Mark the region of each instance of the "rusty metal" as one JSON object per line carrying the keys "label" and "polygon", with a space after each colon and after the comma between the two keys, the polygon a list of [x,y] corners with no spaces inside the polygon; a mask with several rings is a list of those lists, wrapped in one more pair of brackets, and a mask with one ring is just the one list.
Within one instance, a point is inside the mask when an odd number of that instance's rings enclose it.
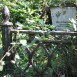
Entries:
{"label": "rusty metal", "polygon": [[[32,30],[34,31],[30,30],[21,30],[13,29],[12,28],[11,33],[19,33],[17,32],[22,33],[35,34],[47,34],[47,31],[37,30]],[[77,34],[76,30],[75,32],[69,31],[71,32],[61,31],[50,31],[50,33],[48,34],[55,35],[67,35],[76,36]]]}
{"label": "rusty metal", "polygon": [[[36,73],[35,76],[32,77],[45,77],[45,73],[48,69],[49,68],[51,68],[52,70],[53,65],[52,67],[52,62],[54,53],[58,53],[57,52],[59,48],[63,49],[64,53],[65,51],[66,56],[65,57],[67,61],[69,56],[68,54],[68,50],[67,52],[66,48],[67,50],[66,45],[77,45],[77,41],[75,41],[77,40],[73,41],[73,37],[75,36],[77,35],[77,32],[72,32],[58,31],[52,31],[47,35],[59,35],[62,37],[58,39],[55,38],[54,40],[50,39],[40,41],[38,40],[34,43],[37,44],[36,47],[31,50],[31,48],[30,47],[26,48],[25,47],[25,52],[26,50],[28,54],[28,58],[29,62],[28,60],[28,65],[24,67],[26,68],[24,69],[21,77],[25,77],[26,73],[25,75],[26,69],[27,71],[30,67],[31,64],[33,68]],[[43,48],[47,58],[47,63],[44,69],[40,71],[34,63],[34,60],[35,54],[39,48],[40,47],[42,47]],[[45,31],[40,32],[40,31],[25,30],[13,30],[15,29],[11,30],[11,33],[17,33],[17,32],[25,34],[33,34],[34,37],[37,35],[43,34],[42,35],[42,36],[48,33]],[[69,38],[71,39],[70,40],[68,39],[63,39],[62,40],[63,34],[65,38],[65,35],[68,35],[73,36]],[[54,47],[52,51],[48,49],[52,47],[49,46],[53,44],[54,45],[56,45],[55,49]],[[31,41],[34,39],[36,38],[34,38],[33,37]],[[30,39],[32,38],[30,37],[29,35]],[[57,73],[55,71],[53,72]],[[67,63],[68,65],[68,60]],[[57,76],[58,77],[58,76],[56,73]],[[19,67],[20,69],[20,66]],[[47,77],[47,74],[46,76]]]}
{"label": "rusty metal", "polygon": [[[32,46],[30,47],[25,46],[24,51],[25,49],[25,51],[28,56],[28,63],[23,70],[21,67],[22,66],[20,66],[16,63],[15,62],[16,69],[17,67],[18,72],[15,72],[14,70],[10,73],[14,75],[14,77],[28,77],[27,74],[28,74],[27,71],[29,68],[33,68],[33,69],[35,73],[33,77],[49,77],[45,74],[46,70],[47,72],[49,68],[52,69],[53,69],[52,62],[54,55],[54,53],[58,53],[58,50],[61,49],[63,50],[65,55],[64,54],[64,59],[69,60],[68,57],[69,59],[69,57],[66,45],[77,45],[77,41],[72,40],[75,38],[71,38],[74,36],[77,36],[77,32],[73,32],[59,31],[51,31],[48,33],[47,31],[37,30],[33,31],[35,30],[31,31],[33,30],[21,30],[11,29],[12,24],[13,26],[12,22],[7,21],[3,21],[5,22],[0,23],[0,25],[2,28],[2,35],[3,47],[5,51],[6,52],[11,45],[10,43],[14,41],[17,42],[17,40],[19,40],[15,34],[15,36],[13,40],[12,38],[12,34],[20,33],[27,34],[29,35],[29,37],[28,35],[30,41],[29,42],[27,41],[29,44],[34,40],[35,40],[35,36],[38,35],[40,36],[40,34],[45,37],[47,34],[48,35],[54,36],[55,37],[54,40],[50,39],[49,38],[49,36],[46,37],[47,38],[48,38],[47,40],[36,40],[35,44],[37,45],[32,48]],[[35,62],[34,58],[36,58],[36,54],[39,49],[40,46],[44,51],[44,54],[46,58],[47,63],[46,61],[45,68],[41,70],[39,70],[39,69],[35,63],[34,60]],[[19,53],[20,51],[20,49],[22,45],[20,44],[18,45],[17,43],[16,46],[18,48],[14,49],[13,47],[14,52],[12,53]],[[55,72],[55,77],[59,77],[56,71],[54,69],[52,75],[48,76],[51,77],[51,76],[54,77],[53,73],[54,74]],[[65,35],[69,35],[72,36],[72,37],[70,37],[70,41],[67,37],[67,39],[62,39],[63,35],[65,38]],[[10,63],[10,60],[14,59],[15,54],[13,54],[11,58],[9,60]],[[55,36],[55,35],[59,35],[61,36],[57,39]],[[68,63],[70,61],[66,61],[68,65]],[[30,34],[32,36],[34,37],[30,37]],[[27,40],[29,39],[24,38]],[[4,17],[5,19],[7,18],[5,17]],[[43,59],[41,60],[44,60],[45,58]],[[67,64],[66,66],[68,67]],[[43,57],[42,55],[41,57]],[[13,67],[12,69],[14,69]],[[5,72],[7,72],[6,70]],[[25,63],[26,65],[26,62]],[[10,67],[11,69],[11,66]]]}

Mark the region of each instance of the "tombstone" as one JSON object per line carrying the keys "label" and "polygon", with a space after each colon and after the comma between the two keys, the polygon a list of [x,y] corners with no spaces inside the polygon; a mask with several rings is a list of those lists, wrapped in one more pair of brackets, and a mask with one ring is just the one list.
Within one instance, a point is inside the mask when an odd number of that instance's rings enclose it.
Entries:
{"label": "tombstone", "polygon": [[[76,8],[74,7],[52,7],[51,9],[51,13],[52,23],[54,26],[54,30],[59,31],[68,31],[66,30],[70,31],[74,31],[75,30],[76,32],[76,27],[75,23],[74,23],[76,20]],[[73,21],[74,21],[74,22],[73,22]]]}

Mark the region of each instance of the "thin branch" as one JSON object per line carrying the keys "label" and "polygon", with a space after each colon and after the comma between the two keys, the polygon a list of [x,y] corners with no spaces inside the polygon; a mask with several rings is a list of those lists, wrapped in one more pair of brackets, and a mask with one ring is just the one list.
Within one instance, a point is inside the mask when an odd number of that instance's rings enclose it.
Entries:
{"label": "thin branch", "polygon": [[[15,45],[11,47],[7,52],[10,52],[12,50]],[[7,54],[5,52],[5,54],[1,59],[1,61],[5,58]]]}

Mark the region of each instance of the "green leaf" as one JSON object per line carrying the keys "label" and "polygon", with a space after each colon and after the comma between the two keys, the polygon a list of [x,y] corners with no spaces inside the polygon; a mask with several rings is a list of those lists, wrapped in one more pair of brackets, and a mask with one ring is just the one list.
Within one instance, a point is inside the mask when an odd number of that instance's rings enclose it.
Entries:
{"label": "green leaf", "polygon": [[52,74],[53,70],[53,69],[51,69],[50,71]]}
{"label": "green leaf", "polygon": [[49,38],[43,38],[43,40],[47,40]]}
{"label": "green leaf", "polygon": [[40,25],[43,25],[44,27],[45,24],[43,20],[38,21],[42,24]]}
{"label": "green leaf", "polygon": [[48,34],[51,32],[48,28],[47,33]]}
{"label": "green leaf", "polygon": [[15,77],[12,75],[8,74],[3,77]]}
{"label": "green leaf", "polygon": [[19,22],[17,21],[16,25],[20,26],[20,27],[24,26]]}
{"label": "green leaf", "polygon": [[0,71],[3,71],[3,65],[0,65]]}
{"label": "green leaf", "polygon": [[32,10],[31,12],[33,13],[37,11],[38,10]]}
{"label": "green leaf", "polygon": [[30,44],[25,47],[30,47],[38,40],[34,39]]}
{"label": "green leaf", "polygon": [[36,21],[40,21],[42,19],[36,19]]}
{"label": "green leaf", "polygon": [[22,44],[18,42],[13,42],[9,44],[15,45],[16,44]]}
{"label": "green leaf", "polygon": [[22,2],[20,2],[18,3],[22,6],[24,6],[26,5]]}
{"label": "green leaf", "polygon": [[65,75],[61,75],[63,76],[59,76],[61,77],[65,77]]}
{"label": "green leaf", "polygon": [[27,41],[25,40],[20,40],[20,42],[23,46],[27,45]]}
{"label": "green leaf", "polygon": [[44,31],[40,30],[39,31],[44,34]]}
{"label": "green leaf", "polygon": [[53,29],[53,25],[50,25],[49,28],[52,29]]}
{"label": "green leaf", "polygon": [[69,23],[67,24],[71,26],[73,24]]}
{"label": "green leaf", "polygon": [[1,55],[2,53],[3,55],[4,51],[1,47],[0,52]]}

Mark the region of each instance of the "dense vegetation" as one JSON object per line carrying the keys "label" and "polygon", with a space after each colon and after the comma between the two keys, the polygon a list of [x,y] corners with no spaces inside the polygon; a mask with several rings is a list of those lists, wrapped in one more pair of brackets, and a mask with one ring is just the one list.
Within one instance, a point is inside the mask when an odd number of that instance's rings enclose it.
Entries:
{"label": "dense vegetation", "polygon": [[[10,21],[13,22],[14,25],[13,26],[14,29],[18,29],[31,30],[40,30],[42,33],[42,30],[45,31],[49,32],[48,33],[53,30],[53,27],[51,17],[50,8],[53,7],[66,7],[68,6],[73,7],[71,6],[76,7],[77,5],[77,1],[75,0],[0,0],[0,22],[2,22],[3,21],[2,16],[2,7],[3,9],[4,5],[7,5],[10,11]],[[66,55],[65,54],[64,50],[60,48],[58,51],[53,54],[54,55],[53,57],[52,64],[53,68],[52,69],[48,68],[48,71],[44,72],[47,74],[51,74],[53,71],[54,69],[56,72],[61,77],[65,77],[65,73],[66,69],[67,61],[65,58]],[[28,35],[17,33],[17,39],[15,43],[11,43],[13,44],[18,44],[18,46],[20,42],[23,45],[20,48],[16,45],[17,46],[13,49],[16,50],[18,48],[17,53],[17,55],[20,55],[20,59],[17,61],[19,65],[23,70],[24,68],[28,63],[28,57],[27,52],[24,51],[25,46],[23,46],[27,44],[26,43],[25,39],[29,38],[29,35]],[[69,45],[66,45],[66,48],[68,48],[68,51],[67,52],[69,57],[68,62],[69,60],[69,66],[72,66],[70,67],[72,68],[68,67],[67,71],[69,72],[71,76],[69,77],[72,77],[72,74],[75,73],[74,75],[76,74],[77,70],[77,46],[71,45],[73,46]],[[45,68],[47,62],[47,58],[45,57],[47,57],[43,48],[39,47],[39,48],[35,54],[37,56],[33,59],[35,60],[35,64],[36,64],[40,71]],[[33,72],[33,69],[31,68],[27,70],[28,75],[27,76],[27,77],[31,77],[37,72]],[[36,45],[33,45],[36,41],[37,40],[33,40],[29,45],[26,46],[31,47],[31,51]],[[0,39],[0,45],[1,43],[0,48],[1,46],[0,52],[1,56],[0,58],[1,58],[3,54],[2,51],[3,53],[2,46],[2,39]],[[36,39],[37,37],[41,42],[41,40],[48,39],[48,38],[44,36],[45,37],[40,38],[41,35],[37,35]],[[6,75],[6,73],[1,72],[1,76],[4,77],[4,76],[7,77],[7,76],[10,77],[14,77],[11,75]],[[52,51],[56,46],[57,45],[50,45],[49,48],[50,48],[49,51]],[[55,36],[49,36],[48,34],[49,39],[55,39],[59,39],[59,36],[56,36],[56,38],[53,37]],[[62,37],[61,40],[67,40],[68,42],[69,38],[69,35],[68,37],[63,39]],[[74,37],[74,41],[77,40],[77,37]],[[16,72],[17,71],[18,71],[16,67],[14,67]],[[0,33],[0,38],[2,38],[2,36]],[[13,35],[13,39],[14,37],[16,35]],[[42,59],[43,57],[43,61],[42,63]],[[71,72],[69,71],[70,69],[71,71]],[[52,50],[51,48],[52,46]],[[19,50],[19,54],[18,52]],[[51,53],[53,52],[49,52]],[[41,53],[43,54],[40,54]],[[72,72],[74,73],[71,73]]]}
{"label": "dense vegetation", "polygon": [[[0,3],[0,8],[1,10],[0,11],[2,11],[3,6],[6,5],[8,6],[10,10],[11,18],[10,20],[14,23],[14,27],[16,28],[16,25],[20,23],[24,26],[22,27],[29,30],[34,30],[38,27],[40,27],[37,25],[42,25],[42,27],[42,29],[46,28],[44,27],[43,26],[47,26],[47,27],[52,28],[51,25],[52,24],[50,14],[50,7],[55,6],[63,7],[68,6],[76,6],[77,3],[76,0],[69,0],[71,1],[67,0],[52,0],[54,1],[50,0],[45,1],[47,0],[41,0],[35,1],[37,0],[32,0],[28,1],[30,0],[26,1],[28,0],[22,0],[24,1],[20,0],[13,1],[13,0],[12,1],[10,0],[11,1],[5,0],[1,0]],[[2,20],[0,17],[0,21],[2,21]],[[0,16],[1,17],[1,13]]]}

